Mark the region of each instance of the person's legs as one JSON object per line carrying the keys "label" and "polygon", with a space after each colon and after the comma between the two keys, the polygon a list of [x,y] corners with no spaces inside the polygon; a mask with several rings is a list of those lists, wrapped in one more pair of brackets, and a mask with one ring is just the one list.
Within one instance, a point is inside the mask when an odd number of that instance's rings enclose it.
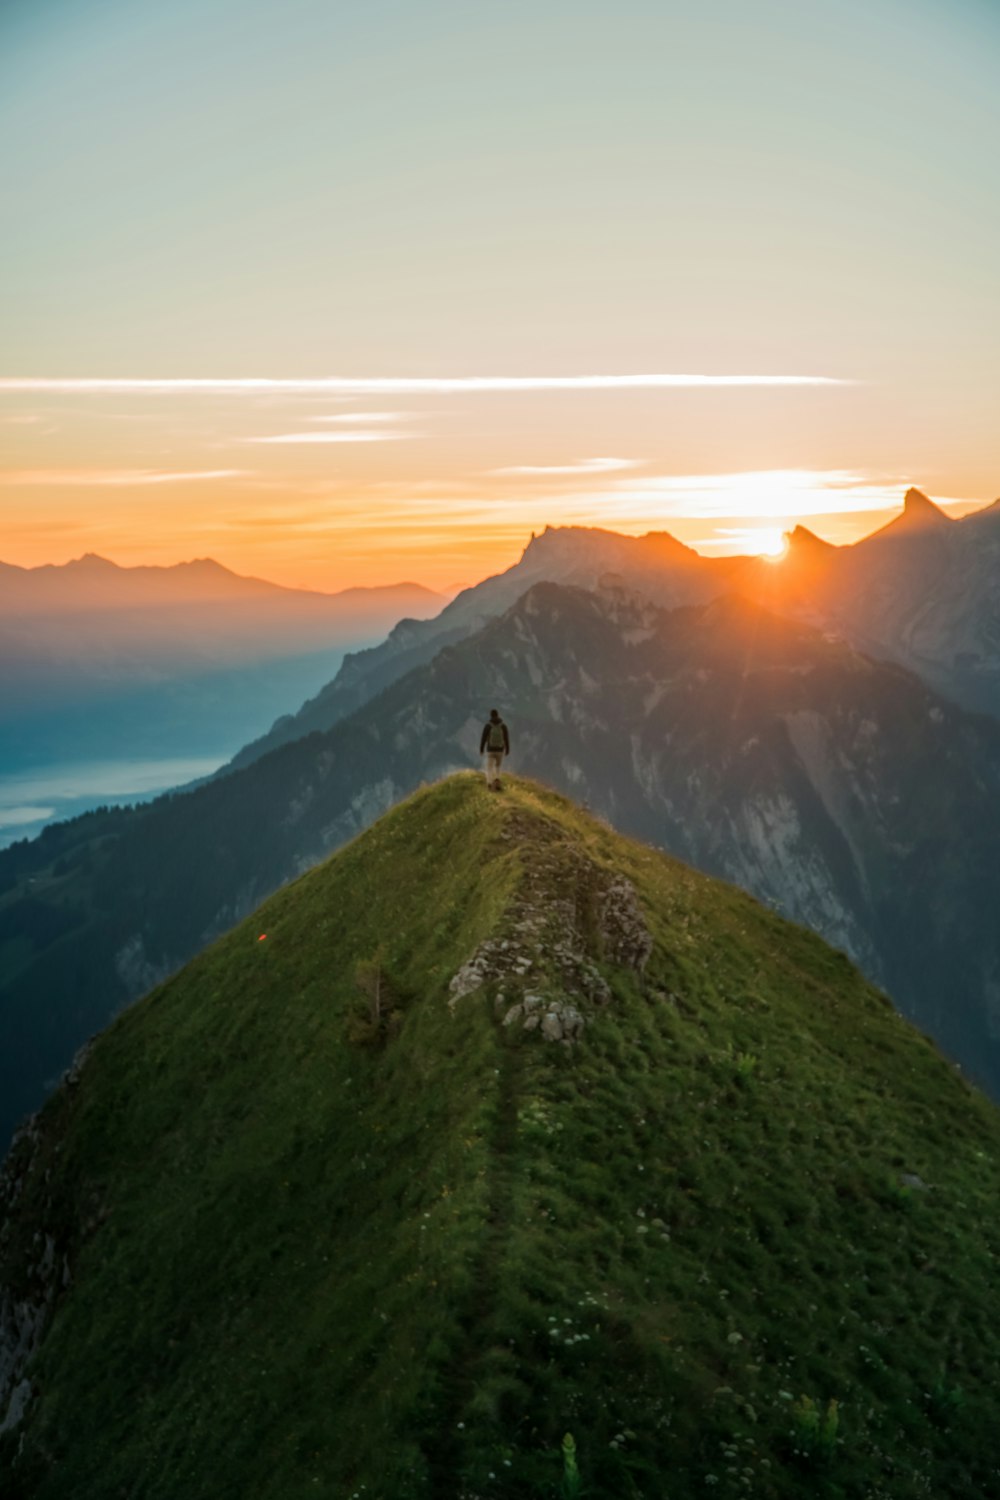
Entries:
{"label": "person's legs", "polygon": [[485,771],[487,786],[492,789],[499,779],[500,767],[502,759],[502,755],[497,752],[488,751],[486,758],[486,771]]}

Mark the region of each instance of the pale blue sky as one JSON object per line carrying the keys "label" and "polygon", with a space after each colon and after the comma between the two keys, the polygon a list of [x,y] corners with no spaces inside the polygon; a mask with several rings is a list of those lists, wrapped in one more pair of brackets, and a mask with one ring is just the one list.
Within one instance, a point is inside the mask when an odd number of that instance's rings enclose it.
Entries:
{"label": "pale blue sky", "polygon": [[[579,462],[618,453],[663,474],[803,469],[850,471],[886,485],[914,479],[946,497],[988,500],[1000,490],[1000,6],[975,0],[708,1],[701,3],[422,3],[217,0],[10,0],[0,11],[1,376],[103,377],[520,375],[665,371],[817,374],[858,383],[833,390],[616,393],[605,399],[456,396],[421,441],[366,445],[365,469],[336,470],[356,483],[472,484],[484,469]],[[16,472],[116,462],[96,396],[38,406],[45,422],[14,427]],[[210,472],[244,465],[206,449],[206,404],[188,396],[122,459],[129,471],[175,453],[177,470]],[[8,485],[1,503],[12,517],[39,497]]]}

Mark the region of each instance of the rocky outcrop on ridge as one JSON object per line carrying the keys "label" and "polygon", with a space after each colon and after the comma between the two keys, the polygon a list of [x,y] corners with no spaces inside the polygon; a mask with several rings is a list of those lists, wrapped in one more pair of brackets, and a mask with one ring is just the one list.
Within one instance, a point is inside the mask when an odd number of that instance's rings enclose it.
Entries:
{"label": "rocky outcrop on ridge", "polygon": [[590,1013],[611,1001],[611,990],[600,969],[601,962],[641,973],[652,951],[652,939],[633,885],[626,877],[602,870],[581,847],[543,821],[512,815],[503,838],[517,842],[523,852],[524,874],[502,936],[487,939],[453,977],[449,987],[451,1008],[467,996],[487,987],[503,1025],[538,1031],[544,1039],[571,1044],[582,1036]]}

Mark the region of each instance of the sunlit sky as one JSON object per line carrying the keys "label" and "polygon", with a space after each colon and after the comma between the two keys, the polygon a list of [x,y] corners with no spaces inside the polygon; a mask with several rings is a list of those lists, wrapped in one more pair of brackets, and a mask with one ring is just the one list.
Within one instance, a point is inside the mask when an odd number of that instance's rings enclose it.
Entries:
{"label": "sunlit sky", "polygon": [[665,528],[709,555],[763,548],[797,521],[840,543],[879,526],[913,482],[958,514],[1000,495],[1000,7],[995,0],[673,0],[348,3],[344,0],[6,0],[0,14],[0,558],[28,566],[97,551],[126,564],[212,555],[237,570],[318,589],[408,577],[447,589],[513,562],[533,529],[576,522],[637,532]]}

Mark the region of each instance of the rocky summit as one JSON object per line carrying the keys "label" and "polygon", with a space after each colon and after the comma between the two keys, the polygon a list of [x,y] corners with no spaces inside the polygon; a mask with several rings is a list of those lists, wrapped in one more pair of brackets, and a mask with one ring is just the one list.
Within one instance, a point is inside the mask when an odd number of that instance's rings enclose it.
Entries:
{"label": "rocky summit", "polygon": [[103,1031],[41,1111],[22,1128],[0,1178],[0,1488],[6,1500],[299,1500],[540,1500],[545,1497],[904,1500],[995,1495],[1000,1474],[990,1439],[1000,1367],[999,1116],[840,954],[739,891],[621,836],[560,795],[513,777],[497,795],[467,771],[420,790],[315,870],[296,880]]}

